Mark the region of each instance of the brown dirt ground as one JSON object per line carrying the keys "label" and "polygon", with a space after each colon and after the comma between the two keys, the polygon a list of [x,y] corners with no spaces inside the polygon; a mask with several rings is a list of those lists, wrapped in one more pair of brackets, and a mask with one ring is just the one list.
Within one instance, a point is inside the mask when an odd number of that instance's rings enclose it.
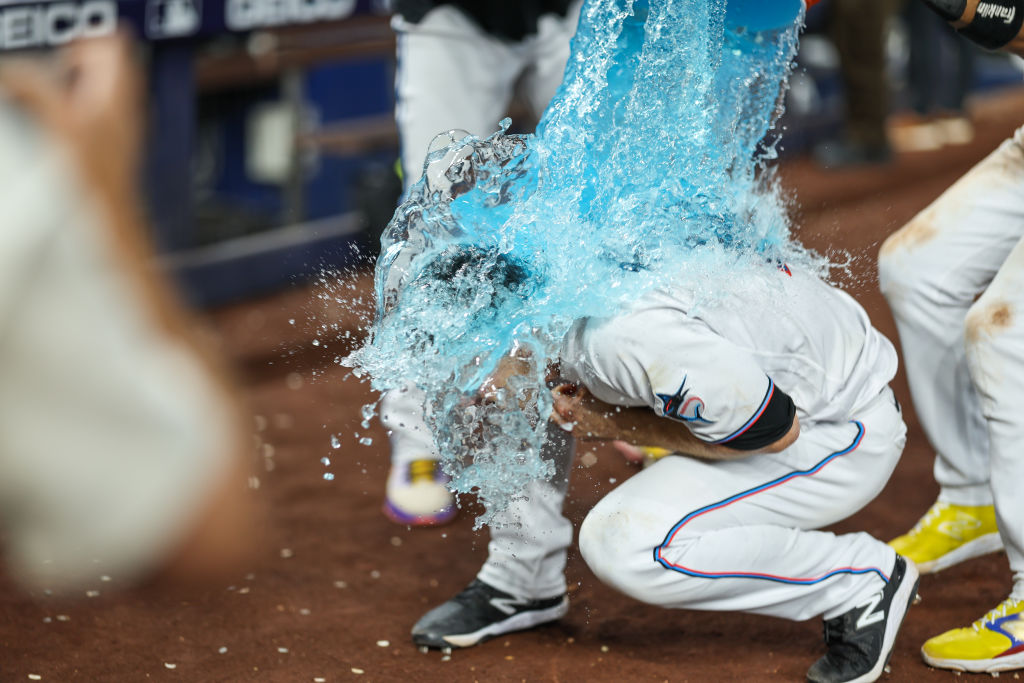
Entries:
{"label": "brown dirt ground", "polygon": [[[314,288],[298,287],[284,294],[214,312],[210,318],[229,358],[233,361],[259,428],[260,495],[269,505],[269,540],[263,553],[229,585],[172,593],[100,591],[100,595],[69,600],[20,593],[0,575],[0,681],[116,681],[340,681],[798,681],[822,651],[820,621],[797,623],[746,615],[664,610],[634,602],[599,583],[573,549],[568,564],[572,609],[561,622],[456,652],[446,662],[438,652],[420,653],[408,639],[409,627],[425,610],[449,597],[469,581],[485,557],[486,533],[472,531],[472,506],[448,527],[424,530],[395,526],[380,514],[387,461],[386,437],[378,424],[362,430],[358,408],[374,399],[366,385],[351,379],[331,360],[350,346],[338,335],[358,328],[355,314],[316,297]],[[891,167],[826,174],[804,160],[789,162],[783,170],[784,183],[798,194],[794,212],[804,241],[813,247],[847,249],[854,257],[850,290],[864,304],[880,329],[895,339],[894,327],[874,280],[874,257],[880,242],[1013,131],[1024,108],[1024,96],[1017,91],[977,103],[978,138],[968,146],[900,157]],[[971,621],[1005,597],[1011,582],[1005,556],[998,553],[922,579],[923,602],[910,612],[892,658],[888,681],[951,681],[953,674],[927,668],[917,650],[929,635]],[[893,385],[905,405],[910,434],[904,458],[884,492],[862,512],[838,526],[837,531],[866,530],[885,540],[909,528],[938,492],[931,474],[932,454],[917,424],[902,375]],[[633,470],[613,453],[601,450],[596,466],[576,466],[566,512],[576,525],[601,496]],[[353,292],[368,295],[366,273],[355,278]],[[326,345],[311,344],[321,325],[335,326],[319,337]],[[357,431],[373,439],[372,446],[359,445]],[[343,446],[331,449],[330,434],[338,434]],[[334,463],[327,469],[319,460],[327,455]]]}

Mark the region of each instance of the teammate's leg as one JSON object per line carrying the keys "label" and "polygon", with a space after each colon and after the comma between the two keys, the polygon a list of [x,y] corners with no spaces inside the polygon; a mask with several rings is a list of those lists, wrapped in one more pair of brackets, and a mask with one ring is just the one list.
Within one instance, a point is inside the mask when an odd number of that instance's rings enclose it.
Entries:
{"label": "teammate's leg", "polygon": [[904,352],[903,357],[916,412],[936,452],[935,477],[941,487],[939,501],[909,534],[893,541],[899,551],[914,559],[926,571],[934,571],[999,547],[989,485],[989,437],[978,396],[968,371],[964,347],[964,320],[973,301],[988,285],[1014,245],[1024,234],[1024,208],[1019,201],[1024,187],[1024,154],[1018,142],[1007,141],[901,230],[890,237],[882,247],[879,260],[881,287],[893,311]]}
{"label": "teammate's leg", "polygon": [[425,422],[423,414],[425,397],[422,391],[410,384],[400,388],[388,391],[382,397],[380,413],[382,423],[388,433],[391,451],[391,466],[386,485],[385,514],[398,524],[421,526],[442,524],[453,518],[457,511],[454,498],[447,488],[448,479],[441,469],[438,454],[431,431]]}
{"label": "teammate's leg", "polygon": [[992,672],[1024,668],[1024,518],[1019,488],[1024,479],[1024,460],[1020,449],[1024,439],[1024,421],[1019,410],[1024,384],[1021,374],[1024,363],[1024,321],[1020,316],[1024,295],[1024,244],[1024,240],[1017,244],[989,287],[969,312],[966,324],[967,358],[971,374],[980,395],[982,408],[989,429],[990,447],[990,475],[1000,536],[1006,548],[1014,578],[1014,585],[1009,598],[970,627],[954,629],[931,639],[924,644],[923,653],[928,664],[945,668]]}
{"label": "teammate's leg", "polygon": [[568,609],[564,572],[567,548],[572,543],[572,524],[561,514],[573,453],[573,441],[565,432],[551,425],[542,456],[554,461],[556,473],[551,481],[535,481],[529,485],[522,498],[499,515],[492,526],[487,560],[474,581],[452,599],[427,613],[412,629],[413,639],[417,644],[438,647],[468,647],[500,634],[532,627],[562,617]]}
{"label": "teammate's leg", "polygon": [[581,0],[577,0],[568,10],[565,17],[552,13],[541,18],[538,24],[538,32],[523,43],[522,48],[526,53],[526,61],[529,65],[523,75],[523,93],[537,117],[541,115],[557,91],[562,82],[567,61],[570,53],[570,42],[576,30]]}
{"label": "teammate's leg", "polygon": [[523,66],[514,46],[490,36],[460,11],[451,6],[445,5],[432,9],[416,25],[396,16],[392,23],[397,35],[396,99],[395,114],[401,140],[403,174],[406,188],[420,178],[428,146],[437,134],[457,128],[482,137],[496,131],[511,99],[515,83]]}
{"label": "teammate's leg", "polygon": [[[401,160],[406,189],[419,179],[429,145],[437,134],[453,129],[461,129],[477,135],[485,135],[496,129],[507,107],[520,66],[518,59],[510,47],[488,35],[461,12],[449,5],[432,9],[419,23],[414,24],[396,16],[392,23],[397,35],[396,101],[395,115],[402,144]],[[423,417],[423,393],[409,386],[385,394],[382,404],[382,420],[390,433],[392,468],[388,476],[386,511],[389,517],[402,524],[427,525],[446,522],[456,513],[454,499],[445,487],[446,480],[439,467],[434,443]]]}

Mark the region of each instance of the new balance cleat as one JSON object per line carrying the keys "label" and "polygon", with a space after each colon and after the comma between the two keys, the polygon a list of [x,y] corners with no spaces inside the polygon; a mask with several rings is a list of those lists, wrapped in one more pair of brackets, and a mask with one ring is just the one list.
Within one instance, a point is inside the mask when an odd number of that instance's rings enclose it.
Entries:
{"label": "new balance cleat", "polygon": [[807,680],[812,683],[866,683],[877,680],[881,675],[890,657],[897,634],[907,611],[916,596],[919,576],[913,564],[898,556],[888,582],[882,590],[860,605],[837,617],[826,620],[824,626],[825,642],[828,649],[825,655],[814,664],[807,673]]}
{"label": "new balance cleat", "polygon": [[430,458],[422,458],[403,464],[393,464],[387,480],[386,489],[386,497],[383,510],[387,517],[398,524],[417,526],[431,526],[443,524],[451,520],[457,512],[454,496],[446,487],[449,479],[442,470],[438,461]]}
{"label": "new balance cleat", "polygon": [[922,648],[922,655],[926,663],[933,667],[971,672],[998,672],[1024,668],[1024,602],[1009,598],[969,627],[950,630],[925,642]]}
{"label": "new balance cleat", "polygon": [[909,532],[889,542],[896,552],[913,561],[921,573],[934,573],[969,559],[1000,550],[1003,546],[998,530],[993,506],[962,506],[939,501],[935,503]]}
{"label": "new balance cleat", "polygon": [[563,595],[541,600],[520,598],[504,592],[476,579],[465,589],[450,600],[431,610],[418,621],[412,630],[412,641],[418,645],[438,648],[455,647],[462,648],[472,646],[499,635],[526,629],[561,618],[568,612],[568,597]]}

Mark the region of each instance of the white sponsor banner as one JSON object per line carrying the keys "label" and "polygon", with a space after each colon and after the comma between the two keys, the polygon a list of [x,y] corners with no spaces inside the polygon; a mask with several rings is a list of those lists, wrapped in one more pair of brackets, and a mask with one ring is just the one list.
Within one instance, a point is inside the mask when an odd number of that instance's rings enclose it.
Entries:
{"label": "white sponsor banner", "polygon": [[116,30],[118,14],[117,5],[114,0],[89,0],[85,2],[62,2],[57,1],[28,5],[0,5],[0,50],[13,50],[63,45],[78,37],[94,37],[111,34]]}
{"label": "white sponsor banner", "polygon": [[353,14],[356,8],[357,0],[227,0],[225,4],[225,22],[228,30],[241,31],[292,24],[310,23],[320,21],[343,19]]}

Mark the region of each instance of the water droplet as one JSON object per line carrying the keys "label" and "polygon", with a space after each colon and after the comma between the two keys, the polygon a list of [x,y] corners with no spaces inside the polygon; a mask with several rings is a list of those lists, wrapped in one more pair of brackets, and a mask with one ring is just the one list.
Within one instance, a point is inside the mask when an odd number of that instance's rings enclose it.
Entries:
{"label": "water droplet", "polygon": [[328,472],[323,475],[323,479],[329,481],[333,481],[335,477],[336,476],[332,473]]}
{"label": "water droplet", "polygon": [[288,648],[284,647],[278,647],[277,650],[278,652],[283,654],[289,652]]}
{"label": "water droplet", "polygon": [[320,342],[317,338],[312,341],[312,345],[317,347],[320,346]]}
{"label": "water droplet", "polygon": [[331,447],[334,449],[338,449],[341,445],[340,441],[336,435],[332,434],[330,438]]}
{"label": "water droplet", "polygon": [[330,458],[326,457],[321,457],[320,462],[325,466],[330,466],[331,463]]}
{"label": "water droplet", "polygon": [[292,318],[288,320],[288,324],[293,325],[294,325],[296,321],[294,320],[296,319]]}
{"label": "water droplet", "polygon": [[165,668],[170,669],[176,669],[177,665],[178,664],[166,662],[164,664]]}
{"label": "water droplet", "polygon": [[359,438],[359,443],[366,446],[371,445],[373,442],[372,438],[368,437],[364,437],[360,439]]}
{"label": "water droplet", "polygon": [[378,640],[376,643],[378,647],[382,647],[382,648],[390,646],[390,642],[387,640]]}
{"label": "water droplet", "polygon": [[378,570],[372,570],[370,573],[371,578],[375,579],[379,579],[381,576],[381,572]]}
{"label": "water droplet", "polygon": [[223,654],[227,652],[228,650],[229,649],[225,646],[221,646],[218,650],[218,653]]}
{"label": "water droplet", "polygon": [[101,594],[98,590],[89,590],[87,591],[86,592],[86,596],[92,598],[97,597]]}
{"label": "water droplet", "polygon": [[57,621],[63,622],[67,622],[71,620],[69,616],[64,614],[61,614],[56,616]]}

